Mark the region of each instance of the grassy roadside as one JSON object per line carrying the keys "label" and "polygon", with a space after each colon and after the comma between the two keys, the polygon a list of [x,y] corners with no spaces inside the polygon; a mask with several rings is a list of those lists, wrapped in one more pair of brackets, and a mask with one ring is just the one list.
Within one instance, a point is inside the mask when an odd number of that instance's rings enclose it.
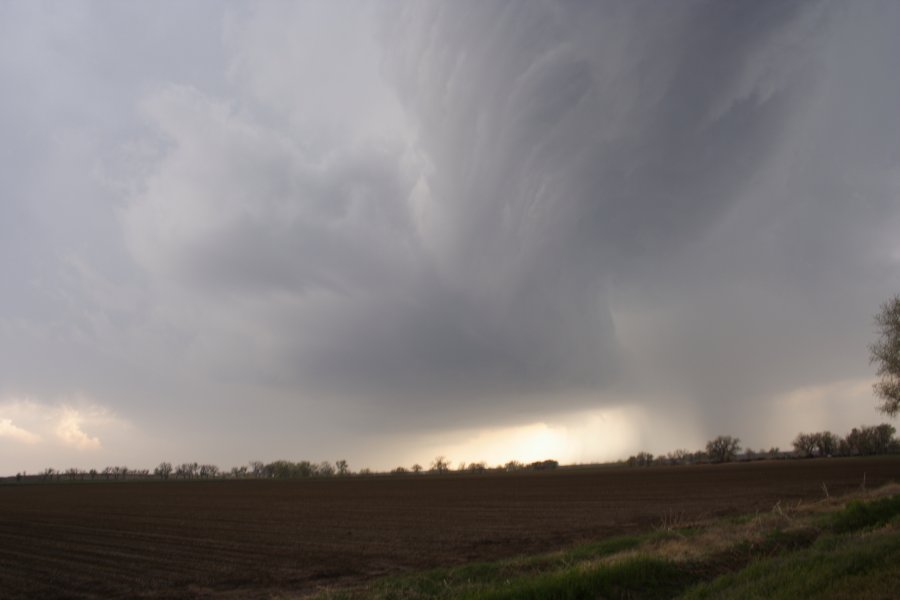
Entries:
{"label": "grassy roadside", "polygon": [[460,566],[380,579],[357,589],[325,590],[313,597],[317,600],[357,600],[544,599],[619,598],[640,599],[684,598],[689,599],[722,598],[894,598],[900,586],[900,485],[892,484],[876,490],[794,506],[776,505],[771,511],[715,521],[684,522],[676,515],[666,515],[655,531],[643,535],[616,537],[550,554]]}

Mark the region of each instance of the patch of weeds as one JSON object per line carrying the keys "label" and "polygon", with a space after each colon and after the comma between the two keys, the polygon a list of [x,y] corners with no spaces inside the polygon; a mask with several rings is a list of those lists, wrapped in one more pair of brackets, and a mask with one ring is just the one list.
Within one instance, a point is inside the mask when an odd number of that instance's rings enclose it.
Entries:
{"label": "patch of weeds", "polygon": [[856,598],[896,598],[896,584],[900,571],[900,535],[895,532],[884,532],[862,536],[830,536],[821,540],[809,548],[754,562],[743,570],[722,576],[710,582],[701,583],[690,589],[681,597],[685,600],[728,599],[763,599],[784,600],[825,599],[832,600]]}
{"label": "patch of weeds", "polygon": [[643,539],[639,536],[621,536],[594,543],[579,546],[565,553],[570,560],[578,562],[597,559],[637,548],[643,543]]}
{"label": "patch of weeds", "polygon": [[819,531],[812,528],[803,528],[790,530],[776,529],[768,533],[762,542],[758,544],[756,550],[761,553],[769,555],[798,549],[808,547],[816,540],[819,535]]}
{"label": "patch of weeds", "polygon": [[887,524],[900,515],[900,495],[893,496],[867,502],[855,501],[850,502],[845,509],[832,516],[831,521],[831,529],[837,533],[844,533],[871,528]]}
{"label": "patch of weeds", "polygon": [[576,568],[512,581],[502,587],[461,597],[470,600],[575,600],[601,598],[637,598],[651,600],[670,598],[695,580],[687,570],[673,562],[649,557],[635,557],[613,564],[599,565],[589,569]]}
{"label": "patch of weeds", "polygon": [[503,580],[513,575],[508,565],[502,562],[495,563],[474,563],[446,569],[436,569],[412,575],[386,577],[376,582],[371,591],[373,597],[389,600],[396,598],[447,598],[454,590],[463,589],[474,584],[482,585]]}

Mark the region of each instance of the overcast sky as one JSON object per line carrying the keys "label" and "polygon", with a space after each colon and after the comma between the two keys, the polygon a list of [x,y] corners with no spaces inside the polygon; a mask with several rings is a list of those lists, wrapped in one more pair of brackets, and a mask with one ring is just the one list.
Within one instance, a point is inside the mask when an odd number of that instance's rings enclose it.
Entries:
{"label": "overcast sky", "polygon": [[789,446],[796,432],[879,423],[866,344],[874,340],[873,314],[900,286],[900,3],[754,1],[454,2],[22,2],[0,4],[0,474],[51,467],[153,466],[162,460],[214,462],[225,468],[255,459],[349,460],[352,468],[387,468],[446,455],[452,461],[556,458],[568,462],[617,459],[639,450],[695,449],[716,434],[735,434],[751,447]]}

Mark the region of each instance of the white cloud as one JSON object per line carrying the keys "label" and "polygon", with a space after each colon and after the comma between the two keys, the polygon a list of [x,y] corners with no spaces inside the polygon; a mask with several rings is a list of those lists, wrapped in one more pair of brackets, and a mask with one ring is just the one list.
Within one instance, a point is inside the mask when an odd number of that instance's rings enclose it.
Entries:
{"label": "white cloud", "polygon": [[11,419],[0,419],[0,438],[4,437],[27,444],[35,444],[41,441],[41,437],[27,430],[17,426],[13,423]]}
{"label": "white cloud", "polygon": [[82,425],[86,418],[76,409],[69,407],[64,407],[59,410],[60,413],[55,431],[58,438],[66,445],[80,450],[93,449],[98,449],[102,446],[99,438],[90,436],[82,430]]}
{"label": "white cloud", "polygon": [[57,453],[60,446],[80,450],[93,450],[102,448],[101,436],[105,433],[111,434],[130,427],[128,423],[112,414],[110,410],[82,396],[74,395],[52,403],[39,402],[31,399],[11,398],[0,402],[0,438],[6,438],[42,448],[46,451],[51,451],[53,444],[48,444],[52,439],[57,442]]}

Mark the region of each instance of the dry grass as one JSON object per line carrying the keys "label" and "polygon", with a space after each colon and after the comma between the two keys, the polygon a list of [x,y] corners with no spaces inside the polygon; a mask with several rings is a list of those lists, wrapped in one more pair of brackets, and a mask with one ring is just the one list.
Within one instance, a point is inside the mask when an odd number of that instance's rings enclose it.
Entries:
{"label": "dry grass", "polygon": [[678,527],[660,527],[660,531],[676,534],[650,542],[649,547],[642,548],[642,553],[679,562],[695,561],[730,549],[740,544],[761,545],[776,531],[788,534],[800,532],[809,528],[819,516],[839,510],[852,501],[866,501],[900,494],[900,483],[891,483],[875,489],[864,489],[838,497],[827,495],[817,502],[776,503],[770,511],[728,520],[695,521]]}

